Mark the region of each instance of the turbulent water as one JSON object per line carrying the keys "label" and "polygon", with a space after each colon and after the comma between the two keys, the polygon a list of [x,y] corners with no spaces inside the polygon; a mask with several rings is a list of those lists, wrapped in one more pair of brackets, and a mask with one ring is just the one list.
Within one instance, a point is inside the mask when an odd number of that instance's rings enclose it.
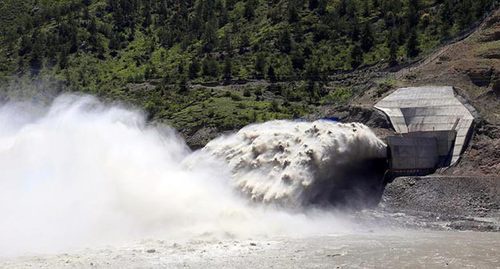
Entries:
{"label": "turbulent water", "polygon": [[203,150],[227,161],[232,170],[234,181],[238,189],[245,193],[254,201],[275,202],[289,206],[301,206],[317,199],[327,199],[329,195],[341,180],[352,180],[345,178],[345,170],[352,167],[352,164],[360,161],[384,158],[386,153],[385,144],[373,134],[369,128],[359,123],[341,124],[328,121],[304,122],[273,121],[262,124],[251,125],[228,137],[222,137],[210,142]]}
{"label": "turbulent water", "polygon": [[281,205],[295,207],[311,197],[308,191],[335,179],[336,173],[345,164],[358,158],[383,157],[384,145],[365,126],[358,124],[338,124],[325,122],[299,123],[280,121],[250,126],[233,135],[212,141],[203,151],[191,152],[173,130],[166,127],[149,127],[140,112],[117,106],[107,106],[88,96],[65,95],[57,98],[50,107],[38,107],[25,103],[12,103],[1,106],[0,112],[0,256],[45,252],[59,252],[71,249],[149,237],[170,238],[188,238],[202,236],[233,237],[292,235],[339,232],[352,228],[352,224],[342,220],[339,215],[320,210],[287,211],[273,206],[263,206],[249,200],[270,202],[276,201]]}

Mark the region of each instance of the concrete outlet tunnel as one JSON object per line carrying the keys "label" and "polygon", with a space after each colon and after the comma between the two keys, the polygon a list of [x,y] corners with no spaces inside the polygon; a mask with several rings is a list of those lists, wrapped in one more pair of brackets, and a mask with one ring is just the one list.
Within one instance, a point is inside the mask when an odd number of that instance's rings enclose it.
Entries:
{"label": "concrete outlet tunnel", "polygon": [[396,134],[386,137],[386,154],[379,158],[364,158],[360,156],[358,160],[351,160],[340,169],[336,169],[335,180],[326,181],[307,191],[305,200],[309,203],[317,205],[324,204],[350,208],[360,208],[377,206],[382,198],[386,185],[398,177],[411,176],[423,176],[435,173],[438,169],[448,167],[457,163],[471,136],[475,112],[474,108],[466,103],[464,99],[457,95],[453,87],[433,86],[422,87],[400,88],[377,103],[374,107],[383,112],[388,118],[394,129]]}
{"label": "concrete outlet tunnel", "polygon": [[455,164],[459,159],[470,137],[474,118],[475,109],[463,101],[455,92],[453,88],[448,86],[444,87],[426,86],[428,87],[418,87],[402,88],[397,90],[376,104],[375,107],[385,113],[389,118],[397,134],[387,138],[388,148],[389,172],[391,178],[408,175],[425,175],[433,173],[439,168],[445,167]]}

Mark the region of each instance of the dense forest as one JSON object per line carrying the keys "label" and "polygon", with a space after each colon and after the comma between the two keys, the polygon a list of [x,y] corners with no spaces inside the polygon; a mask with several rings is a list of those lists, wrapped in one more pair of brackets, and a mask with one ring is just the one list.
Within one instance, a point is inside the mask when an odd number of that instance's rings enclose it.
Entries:
{"label": "dense forest", "polygon": [[[49,80],[55,88],[94,94],[102,97],[129,102],[142,107],[152,119],[169,121],[176,127],[194,131],[202,126],[215,126],[223,130],[235,128],[254,121],[301,116],[310,111],[311,107],[318,104],[342,102],[352,96],[351,88],[327,87],[332,74],[373,67],[383,68],[396,67],[415,60],[468,29],[498,4],[497,0],[211,0],[36,0],[27,1],[0,0],[0,80],[3,92],[12,91],[11,81],[31,81]],[[250,81],[259,82],[232,90],[231,85],[239,85]]]}

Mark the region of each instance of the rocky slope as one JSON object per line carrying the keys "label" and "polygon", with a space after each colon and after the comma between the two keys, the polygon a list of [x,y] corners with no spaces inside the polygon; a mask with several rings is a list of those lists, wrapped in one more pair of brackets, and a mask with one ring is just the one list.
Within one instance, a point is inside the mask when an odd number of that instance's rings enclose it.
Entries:
{"label": "rocky slope", "polygon": [[442,229],[475,230],[484,231],[500,231],[500,178],[488,177],[479,177],[432,176],[428,177],[413,177],[399,178],[387,186],[380,207],[383,212],[402,214],[413,217],[411,222],[407,218],[401,218],[406,222],[405,226],[412,226]]}
{"label": "rocky slope", "polygon": [[461,162],[455,167],[444,173],[452,175],[500,175],[500,88],[500,10],[498,10],[483,23],[479,29],[470,36],[462,41],[444,48],[436,54],[431,56],[432,60],[427,63],[410,69],[401,78],[401,83],[405,85],[451,85],[455,87],[457,92],[468,100],[479,113],[475,132],[469,147],[466,151]]}
{"label": "rocky slope", "polygon": [[[494,12],[480,24],[477,30],[464,36],[457,41],[441,48],[434,53],[410,66],[393,73],[388,73],[381,77],[375,86],[364,92],[352,101],[347,119],[352,120],[358,119],[362,122],[373,122],[370,118],[366,119],[363,115],[372,108],[375,103],[399,87],[433,85],[453,86],[459,95],[465,98],[478,112],[474,133],[472,139],[459,164],[441,173],[449,175],[465,175],[478,176],[485,175],[496,176],[500,174],[500,56],[500,9]],[[369,125],[378,129],[378,133],[382,135],[391,133],[384,122],[383,124]],[[327,112],[329,116],[345,114],[345,109],[334,108]]]}

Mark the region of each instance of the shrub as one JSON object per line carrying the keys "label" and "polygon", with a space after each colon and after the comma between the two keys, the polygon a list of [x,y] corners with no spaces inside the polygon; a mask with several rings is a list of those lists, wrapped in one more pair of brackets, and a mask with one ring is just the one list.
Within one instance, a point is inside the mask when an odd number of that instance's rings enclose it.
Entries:
{"label": "shrub", "polygon": [[242,97],[238,94],[234,93],[231,93],[230,96],[233,101],[242,101]]}
{"label": "shrub", "polygon": [[246,97],[251,97],[251,93],[249,89],[245,89],[243,93],[243,96]]}

